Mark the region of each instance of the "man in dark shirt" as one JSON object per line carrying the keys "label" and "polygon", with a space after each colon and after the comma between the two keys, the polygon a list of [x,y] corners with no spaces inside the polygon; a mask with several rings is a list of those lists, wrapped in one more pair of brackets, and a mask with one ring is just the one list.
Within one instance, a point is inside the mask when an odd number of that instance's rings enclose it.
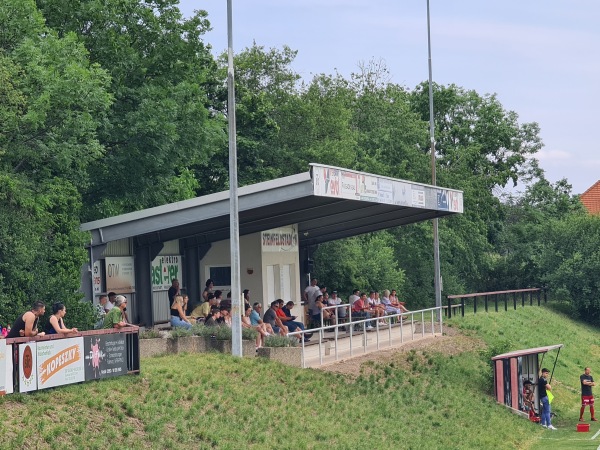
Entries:
{"label": "man in dark shirt", "polygon": [[263,320],[264,322],[269,324],[273,328],[274,332],[279,334],[283,336],[287,335],[288,331],[287,327],[284,326],[282,322],[278,317],[276,311],[279,307],[278,301],[273,301],[270,308],[264,313]]}
{"label": "man in dark shirt", "polygon": [[541,417],[541,423],[542,427],[547,428],[553,430],[557,430],[551,423],[551,410],[550,403],[548,398],[547,391],[551,391],[552,387],[547,380],[549,374],[549,370],[547,368],[543,368],[541,372],[541,376],[539,377],[538,384],[539,398],[542,406]]}
{"label": "man in dark shirt", "polygon": [[583,417],[586,405],[590,407],[591,421],[598,421],[595,417],[594,403],[594,399],[592,391],[592,387],[596,385],[591,374],[591,370],[588,366],[584,370],[584,374],[580,375],[581,389],[582,405],[581,405],[579,421],[584,421]]}
{"label": "man in dark shirt", "polygon": [[46,333],[38,331],[38,324],[39,318],[45,314],[45,304],[39,300],[33,303],[31,310],[18,317],[12,326],[10,331],[7,336],[7,338],[27,337],[40,336],[44,336]]}
{"label": "man in dark shirt", "polygon": [[180,289],[180,285],[178,279],[172,279],[172,284],[168,291],[169,307],[170,308],[173,303],[175,295],[181,295]]}

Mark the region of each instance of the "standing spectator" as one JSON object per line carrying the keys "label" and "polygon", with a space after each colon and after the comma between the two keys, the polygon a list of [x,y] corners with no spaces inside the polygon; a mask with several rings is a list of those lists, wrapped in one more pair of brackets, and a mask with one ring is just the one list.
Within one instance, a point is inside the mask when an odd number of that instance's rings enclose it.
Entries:
{"label": "standing spectator", "polygon": [[50,317],[45,329],[45,335],[56,334],[64,334],[75,333],[79,330],[76,328],[66,328],[63,320],[66,313],[66,306],[62,303],[58,302],[53,305],[53,313]]}
{"label": "standing spectator", "polygon": [[585,409],[585,407],[589,405],[590,409],[591,421],[598,421],[595,417],[594,400],[592,391],[592,387],[596,385],[591,374],[591,370],[588,366],[584,370],[584,374],[580,375],[582,405],[581,405],[579,421],[584,421],[583,417]]}
{"label": "standing spectator", "polygon": [[115,302],[117,294],[114,292],[110,292],[106,295],[108,295],[108,299],[110,303],[110,305],[106,305],[109,307],[107,309],[109,310],[113,308],[115,306]]}
{"label": "standing spectator", "polygon": [[[123,295],[115,296],[114,307],[110,311],[105,317],[103,329],[115,328],[119,329],[127,326],[127,323],[125,319],[123,314],[126,309],[127,304],[127,300]],[[110,299],[110,293],[109,295],[109,301]]]}
{"label": "standing spectator", "polygon": [[172,278],[172,284],[170,288],[168,290],[168,297],[169,305],[172,305],[174,300],[175,296],[180,295],[181,295],[180,289],[180,285],[179,280],[174,278],[173,280]]}
{"label": "standing spectator", "polygon": [[212,293],[213,292],[212,290],[214,286],[213,280],[211,279],[209,279],[206,281],[205,288],[202,294],[202,299],[203,297],[204,301],[208,301],[208,294]]}
{"label": "standing spectator", "polygon": [[316,278],[312,278],[310,286],[305,287],[304,296],[305,305],[307,305],[307,310],[310,315],[313,308],[314,310],[314,305],[317,295],[321,294],[321,291],[318,285],[318,281]]}
{"label": "standing spectator", "polygon": [[553,430],[557,430],[551,423],[551,407],[548,398],[547,391],[551,391],[552,388],[550,384],[548,383],[547,378],[549,374],[549,370],[546,368],[542,368],[541,375],[538,381],[538,391],[540,402],[542,406],[541,417],[541,423],[542,427],[547,428]]}
{"label": "standing spectator", "polygon": [[[107,295],[101,295],[99,298],[99,302],[96,308],[96,316],[98,319],[94,327],[95,329],[99,329],[103,327],[104,318],[108,312],[114,306],[108,300]],[[109,309],[106,308],[106,305],[110,305]]]}
{"label": "standing spectator", "polygon": [[31,310],[24,313],[16,319],[9,332],[6,337],[9,338],[43,336],[46,334],[37,330],[39,318],[45,314],[45,304],[39,300],[33,303]]}

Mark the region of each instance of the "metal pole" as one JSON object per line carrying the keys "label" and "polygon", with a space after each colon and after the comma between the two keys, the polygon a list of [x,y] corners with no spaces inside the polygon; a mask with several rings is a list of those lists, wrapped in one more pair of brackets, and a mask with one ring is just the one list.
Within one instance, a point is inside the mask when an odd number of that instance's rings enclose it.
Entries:
{"label": "metal pole", "polygon": [[239,218],[238,195],[237,156],[236,133],[235,97],[232,30],[232,0],[227,0],[228,59],[227,85],[228,89],[228,108],[227,112],[228,120],[229,146],[229,181],[230,203],[230,249],[231,269],[232,327],[232,355],[242,357],[241,308],[239,242]]}
{"label": "metal pole", "polygon": [[[434,126],[433,103],[432,74],[431,40],[430,31],[430,13],[429,0],[427,0],[427,23],[428,45],[429,90],[429,105],[430,127],[431,164],[432,178],[432,185],[436,187],[436,168]],[[441,296],[441,285],[440,281],[441,277],[439,247],[439,240],[438,219],[434,217],[433,222],[434,250],[434,283],[437,312],[439,317],[442,305]]]}

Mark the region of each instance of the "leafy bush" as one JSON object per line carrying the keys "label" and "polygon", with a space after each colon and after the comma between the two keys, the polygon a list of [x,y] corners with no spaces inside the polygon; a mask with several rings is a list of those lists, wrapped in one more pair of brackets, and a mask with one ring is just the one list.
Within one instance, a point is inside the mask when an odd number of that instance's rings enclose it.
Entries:
{"label": "leafy bush", "polygon": [[296,339],[282,336],[278,335],[272,335],[265,338],[265,342],[264,347],[297,347],[298,343]]}
{"label": "leafy bush", "polygon": [[242,329],[242,340],[246,340],[253,341],[255,340],[258,333],[255,329],[243,328]]}
{"label": "leafy bush", "polygon": [[158,330],[152,329],[149,329],[145,330],[139,334],[139,339],[149,339],[160,338],[161,336],[160,332]]}
{"label": "leafy bush", "polygon": [[170,338],[175,338],[192,336],[192,331],[181,327],[176,327],[171,330],[170,334]]}

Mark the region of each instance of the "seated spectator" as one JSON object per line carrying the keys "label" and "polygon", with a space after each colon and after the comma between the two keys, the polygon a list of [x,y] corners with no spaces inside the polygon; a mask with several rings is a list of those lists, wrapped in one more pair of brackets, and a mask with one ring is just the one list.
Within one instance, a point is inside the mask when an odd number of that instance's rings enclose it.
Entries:
{"label": "seated spectator", "polygon": [[389,297],[392,306],[397,308],[401,310],[404,314],[405,313],[410,311],[405,307],[405,302],[398,301],[398,297],[396,293],[396,290],[392,290],[392,291]]}
{"label": "seated spectator", "polygon": [[197,306],[190,314],[190,318],[194,319],[198,322],[204,321],[209,314],[211,310],[212,306],[217,306],[217,302],[213,293],[209,293],[207,296],[208,300]]}
{"label": "seated spectator", "polygon": [[[297,318],[291,314],[291,310],[295,304],[290,300],[285,307],[284,302],[281,298],[277,300],[279,308],[276,311],[277,315],[283,324],[287,326],[290,332],[294,332],[299,329],[303,331],[305,330],[304,324],[295,320]],[[312,335],[312,333],[305,333],[303,335],[305,342],[309,342],[309,339]]]}
{"label": "seated spectator", "polygon": [[205,320],[204,323],[205,326],[219,326],[219,322],[218,321],[221,317],[221,312],[218,306],[213,306],[210,311]]}
{"label": "seated spectator", "polygon": [[[385,314],[385,309],[378,297],[378,291],[371,290],[367,301],[371,309],[370,310],[372,315],[377,318],[382,318]],[[385,323],[381,319],[379,323]]]}
{"label": "seated spectator", "polygon": [[64,334],[75,333],[78,331],[77,328],[66,328],[63,319],[66,313],[66,308],[64,304],[59,302],[53,305],[53,313],[50,317],[45,330],[45,335],[56,334]]}
{"label": "seated spectator", "polygon": [[242,328],[253,329],[257,331],[256,346],[257,349],[264,346],[264,337],[271,335],[263,329],[265,328],[261,324],[254,326],[251,323],[250,319],[250,315],[252,312],[252,307],[247,303],[244,311],[244,315],[242,315],[242,320],[241,322]]}
{"label": "seated spectator", "polygon": [[170,323],[173,328],[177,328],[178,327],[186,329],[191,329],[192,325],[185,315],[183,296],[179,295],[175,295],[174,299],[170,309],[171,317]]}
{"label": "seated spectator", "polygon": [[222,307],[229,309],[230,311],[232,306],[232,301],[231,297],[225,298],[227,299],[222,299],[222,291],[218,290],[216,291],[215,292],[215,297],[217,301],[217,306]]}
{"label": "seated spectator", "polygon": [[232,326],[231,310],[229,308],[222,306],[219,307],[221,313],[220,318],[217,322],[221,325],[231,328]]}
{"label": "seated spectator", "polygon": [[[368,303],[367,298],[367,293],[362,293],[359,298],[359,299],[355,301],[352,305],[352,317],[360,319],[369,319],[372,317],[371,312],[371,308]],[[367,329],[373,329],[372,322],[367,322]]]}
{"label": "seated spectator", "polygon": [[[342,299],[338,297],[338,293],[334,290],[329,298],[327,302],[328,306],[338,306],[342,304]],[[343,307],[335,308],[336,314],[339,319],[344,318],[347,316],[347,308]]]}
{"label": "seated spectator", "polygon": [[[114,306],[105,317],[103,329],[115,328],[119,329],[127,326],[127,323],[124,317],[123,312],[125,311],[127,304],[127,299],[122,295],[116,295],[114,302]],[[110,294],[109,296],[109,302],[110,300]]]}
{"label": "seated spectator", "polygon": [[31,310],[24,313],[16,319],[6,337],[9,338],[23,337],[44,336],[46,333],[38,331],[38,324],[39,318],[45,314],[45,304],[41,301],[37,301],[33,303]]}
{"label": "seated spectator", "polygon": [[318,295],[315,301],[315,309],[311,317],[311,321],[316,327],[321,328],[321,314],[323,318],[323,322],[329,320],[333,325],[337,325],[335,313],[331,310],[322,310],[325,306],[323,302],[323,295]]}
{"label": "seated spectator", "polygon": [[383,297],[381,300],[381,304],[385,307],[386,313],[391,315],[394,314],[398,314],[402,313],[402,310],[398,308],[393,306],[389,298],[390,292],[389,290],[384,290],[383,293]]}
{"label": "seated spectator", "polygon": [[262,305],[256,301],[253,306],[253,309],[250,314],[250,320],[252,326],[260,326],[264,332],[269,333],[266,335],[274,335],[275,333],[270,324],[266,323],[261,319],[260,314],[262,310]]}
{"label": "seated spectator", "polygon": [[263,317],[263,321],[271,326],[275,334],[279,334],[282,336],[286,336],[290,330],[285,326],[277,316],[277,312],[276,312],[279,307],[277,301],[273,301],[270,308],[264,313]]}

